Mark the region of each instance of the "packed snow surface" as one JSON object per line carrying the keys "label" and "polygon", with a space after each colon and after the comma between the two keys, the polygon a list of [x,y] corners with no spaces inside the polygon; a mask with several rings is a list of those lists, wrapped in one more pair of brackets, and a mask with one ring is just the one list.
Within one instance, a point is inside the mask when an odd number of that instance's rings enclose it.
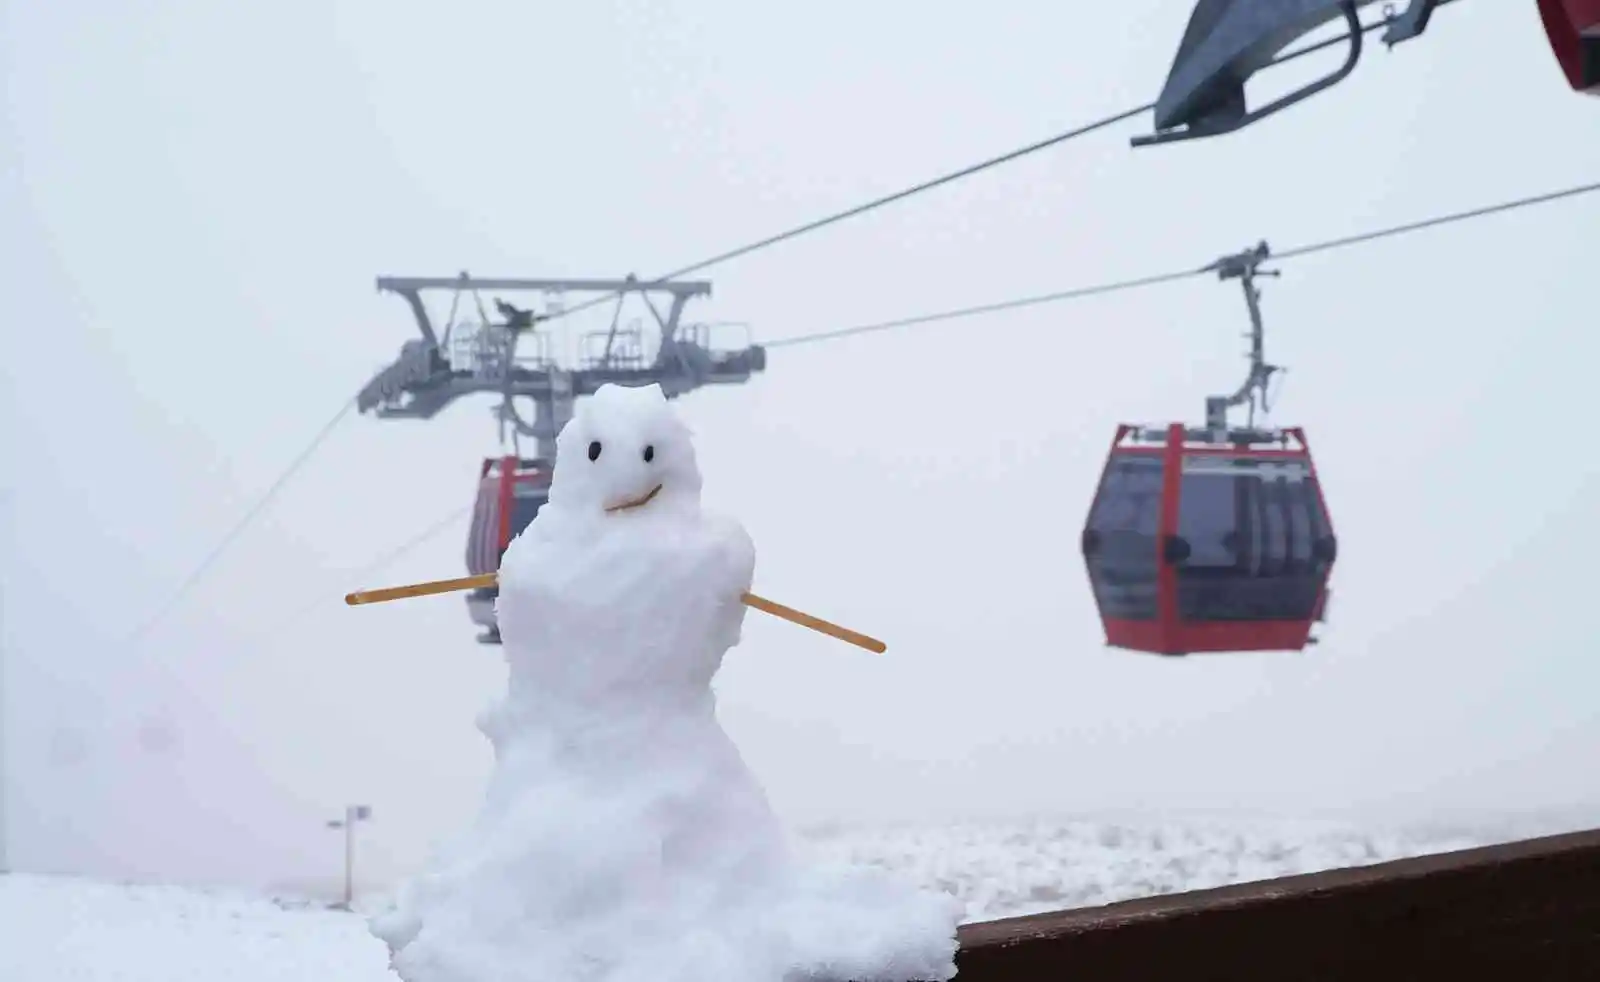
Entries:
{"label": "packed snow surface", "polygon": [[502,559],[497,613],[509,675],[505,698],[478,721],[495,750],[495,765],[478,818],[467,834],[399,894],[396,910],[374,919],[373,931],[391,947],[395,970],[408,982],[779,982],[792,979],[880,982],[950,979],[962,906],[949,894],[904,884],[871,863],[826,863],[795,852],[758,784],[716,718],[711,680],[740,634],[755,559],[752,541],[736,522],[700,510],[701,481],[690,436],[658,388],[602,387],[560,432],[549,501]]}
{"label": "packed snow surface", "polygon": [[382,949],[353,914],[278,903],[260,897],[171,886],[105,883],[73,878],[13,874],[0,876],[0,980],[7,982],[395,982]]}
{"label": "packed snow surface", "polygon": [[[1332,823],[1055,819],[832,829],[803,835],[803,850],[883,867],[930,888],[955,890],[971,921],[1374,862],[1595,825],[1593,817],[1552,827],[1457,831],[1358,829]],[[166,886],[112,884],[74,878],[0,874],[0,981],[17,982],[396,982],[383,944],[369,935],[361,916],[242,894]],[[338,895],[336,879],[327,892]]]}
{"label": "packed snow surface", "polygon": [[1378,863],[1412,856],[1459,850],[1551,831],[1545,828],[1464,831],[1459,829],[1418,828],[1364,829],[1333,821],[1240,819],[1081,818],[1076,820],[1046,819],[814,829],[804,833],[804,847],[813,857],[878,866],[911,881],[952,893],[962,901],[966,922],[1101,905],[1138,898]]}

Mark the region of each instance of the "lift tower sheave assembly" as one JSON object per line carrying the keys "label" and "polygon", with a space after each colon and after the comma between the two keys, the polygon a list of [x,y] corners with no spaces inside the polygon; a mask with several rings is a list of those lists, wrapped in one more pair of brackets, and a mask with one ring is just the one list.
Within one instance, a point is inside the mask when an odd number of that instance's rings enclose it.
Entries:
{"label": "lift tower sheave assembly", "polygon": [[[377,374],[358,394],[358,409],[381,418],[431,419],[457,399],[479,393],[499,394],[501,423],[513,425],[516,435],[539,440],[539,457],[553,459],[553,438],[570,415],[573,401],[607,383],[630,385],[659,384],[669,399],[709,384],[739,384],[765,368],[765,351],[759,346],[717,347],[711,342],[712,325],[682,322],[688,300],[711,295],[711,285],[704,281],[666,281],[567,279],[475,279],[465,274],[451,278],[380,277],[376,287],[407,301],[421,336],[404,343],[396,360]],[[552,335],[540,327],[553,314],[533,314],[498,301],[504,319],[496,322],[483,308],[480,295],[484,292],[531,292],[560,296],[570,293],[609,293],[617,295],[617,309],[608,331],[588,334],[575,356],[562,357]],[[654,353],[646,353],[645,332],[636,326],[624,329],[620,324],[621,306],[631,294],[641,297],[658,331]],[[442,328],[436,326],[422,296],[427,290],[453,293],[452,312]],[[478,301],[479,318],[455,322],[462,296],[471,293]],[[515,399],[531,400],[536,410],[532,422],[517,414]],[[664,314],[651,299],[662,294],[670,301]]]}
{"label": "lift tower sheave assembly", "polygon": [[[706,281],[482,278],[463,273],[455,277],[379,277],[377,290],[401,297],[411,309],[420,336],[404,342],[396,359],[376,374],[357,394],[358,411],[383,419],[430,420],[460,398],[481,393],[500,396],[496,411],[502,454],[483,460],[467,549],[467,567],[473,575],[494,572],[508,543],[533,519],[547,498],[557,434],[572,416],[576,400],[609,383],[631,386],[658,384],[669,399],[708,385],[742,384],[765,369],[765,349],[751,343],[743,325],[683,321],[689,300],[710,296],[712,286]],[[616,301],[607,330],[567,333],[563,298],[570,293],[612,294]],[[480,641],[498,643],[492,588],[468,595],[469,614],[484,631]],[[452,295],[444,323],[436,324],[423,296],[431,290]],[[513,304],[499,294],[535,293],[544,296],[545,312]],[[624,323],[621,312],[631,297],[638,297],[647,313]],[[717,344],[712,336],[729,328],[741,329],[738,345]],[[522,439],[532,439],[537,449],[531,458],[522,456]],[[484,293],[494,294],[493,315],[483,302]],[[532,409],[526,416],[516,408],[519,399]]]}

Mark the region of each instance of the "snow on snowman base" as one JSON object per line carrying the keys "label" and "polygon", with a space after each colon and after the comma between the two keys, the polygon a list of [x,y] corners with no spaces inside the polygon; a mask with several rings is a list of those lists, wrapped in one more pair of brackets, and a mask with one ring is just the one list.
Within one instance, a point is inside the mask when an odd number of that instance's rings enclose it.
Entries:
{"label": "snow on snowman base", "polygon": [[952,978],[961,906],[948,895],[901,886],[877,869],[811,866],[794,853],[763,792],[717,720],[711,682],[727,650],[739,643],[755,547],[739,523],[700,510],[701,480],[689,434],[657,387],[606,386],[581,406],[560,433],[549,501],[503,556],[497,614],[509,672],[505,697],[478,721],[497,758],[480,812],[469,834],[400,892],[395,909],[371,921],[372,931],[390,946],[392,966],[406,982],[905,982]]}

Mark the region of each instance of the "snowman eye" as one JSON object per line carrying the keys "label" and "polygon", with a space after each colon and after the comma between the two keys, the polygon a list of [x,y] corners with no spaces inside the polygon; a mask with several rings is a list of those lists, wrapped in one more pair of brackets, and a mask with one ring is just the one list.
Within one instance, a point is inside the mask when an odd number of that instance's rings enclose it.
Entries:
{"label": "snowman eye", "polygon": [[587,452],[589,461],[596,461],[600,455],[603,447],[599,441],[593,441],[588,445]]}
{"label": "snowman eye", "polygon": [[643,459],[646,463],[650,463],[653,460],[655,453],[653,445],[647,445],[643,451]]}

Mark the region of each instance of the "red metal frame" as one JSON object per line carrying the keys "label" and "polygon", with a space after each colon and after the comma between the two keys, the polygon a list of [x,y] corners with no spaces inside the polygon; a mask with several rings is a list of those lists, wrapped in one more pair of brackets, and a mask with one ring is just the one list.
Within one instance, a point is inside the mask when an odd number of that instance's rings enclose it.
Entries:
{"label": "red metal frame", "polygon": [[[1600,54],[1593,53],[1600,44],[1600,0],[1538,0],[1538,11],[1553,53],[1570,86],[1578,92],[1600,96]],[[1593,59],[1586,65],[1586,59]]]}
{"label": "red metal frame", "polygon": [[[1161,560],[1158,575],[1157,619],[1149,622],[1101,617],[1108,646],[1164,655],[1252,651],[1299,651],[1306,646],[1316,617],[1302,621],[1279,621],[1184,623],[1178,616],[1176,568]],[[1281,431],[1299,445],[1295,448],[1282,448],[1187,445],[1183,423],[1168,424],[1162,444],[1121,445],[1138,427],[1120,424],[1109,446],[1094,500],[1098,501],[1113,460],[1120,455],[1144,454],[1164,456],[1162,494],[1156,548],[1178,529],[1183,459],[1185,455],[1230,456],[1244,455],[1258,459],[1303,459],[1313,479],[1317,477],[1316,465],[1302,428],[1289,428]],[[1331,536],[1336,534],[1319,479],[1313,484]],[[1319,614],[1325,604],[1332,566],[1320,585],[1314,609]]]}
{"label": "red metal frame", "polygon": [[[531,484],[548,480],[548,472],[541,461],[523,459],[513,456],[505,456],[497,460],[500,468],[498,495],[499,518],[498,549],[503,552],[509,545],[512,535],[513,501],[516,484]],[[495,460],[485,461],[485,474]],[[528,468],[527,472],[522,472],[520,468]]]}
{"label": "red metal frame", "polygon": [[[487,561],[488,556],[501,554],[508,546],[513,533],[511,527],[514,516],[514,498],[517,485],[548,483],[551,474],[543,460],[503,456],[484,459],[480,469],[478,497],[472,528],[469,534],[478,546],[469,545],[468,568],[475,571]],[[480,518],[485,500],[492,500],[493,514]],[[487,535],[493,535],[493,544],[481,540]],[[477,559],[472,558],[471,549],[480,549]],[[495,524],[485,527],[489,521]]]}
{"label": "red metal frame", "polygon": [[498,502],[499,514],[498,549],[503,550],[509,545],[512,516],[512,503],[518,458],[514,456],[505,456],[500,459],[500,481]]}

